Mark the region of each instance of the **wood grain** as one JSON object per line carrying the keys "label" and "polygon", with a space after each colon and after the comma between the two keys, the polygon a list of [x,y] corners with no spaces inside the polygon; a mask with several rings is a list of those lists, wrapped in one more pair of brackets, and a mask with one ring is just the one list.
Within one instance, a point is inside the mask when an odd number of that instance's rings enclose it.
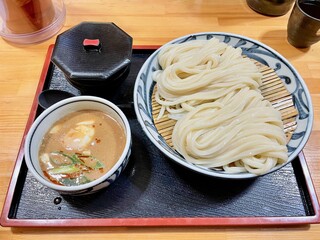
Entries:
{"label": "wood grain", "polygon": [[[314,110],[314,123],[312,133],[304,151],[316,190],[320,194],[320,167],[319,163],[320,135],[320,86],[319,81],[320,63],[320,42],[307,49],[296,49],[286,41],[286,27],[290,13],[280,17],[268,17],[253,12],[246,4],[245,0],[212,1],[206,0],[129,0],[122,1],[112,0],[65,0],[67,11],[67,17],[62,32],[83,21],[113,22],[133,37],[135,45],[161,45],[175,38],[191,33],[210,31],[219,31],[240,34],[261,41],[277,51],[290,61],[306,82],[312,97]],[[54,36],[50,39],[37,45],[17,46],[0,39],[0,158],[1,162],[0,175],[0,206],[2,206],[28,116],[36,89],[48,46],[56,41]],[[86,228],[82,227],[74,228],[0,228],[0,239],[8,240],[15,239],[23,240],[52,239],[178,239],[300,239],[319,239],[320,233],[320,225],[305,226],[250,228],[211,228],[207,227],[177,228],[102,228]]]}

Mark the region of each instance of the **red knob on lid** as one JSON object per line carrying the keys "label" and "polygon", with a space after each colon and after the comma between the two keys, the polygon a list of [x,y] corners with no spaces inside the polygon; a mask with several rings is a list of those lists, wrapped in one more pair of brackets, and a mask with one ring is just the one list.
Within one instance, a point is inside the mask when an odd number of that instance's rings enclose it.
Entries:
{"label": "red knob on lid", "polygon": [[83,42],[83,46],[86,50],[91,51],[99,51],[101,48],[100,40],[98,39],[84,39]]}

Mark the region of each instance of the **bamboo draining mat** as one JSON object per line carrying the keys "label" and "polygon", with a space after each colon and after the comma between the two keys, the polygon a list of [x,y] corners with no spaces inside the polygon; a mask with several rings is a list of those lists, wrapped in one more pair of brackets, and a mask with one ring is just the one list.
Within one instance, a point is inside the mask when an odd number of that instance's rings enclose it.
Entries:
{"label": "bamboo draining mat", "polygon": [[[293,100],[291,95],[285,87],[282,81],[273,69],[258,62],[254,61],[257,66],[262,74],[262,84],[260,88],[262,94],[265,99],[271,102],[274,107],[281,112],[282,120],[284,124],[284,129],[287,139],[287,143],[291,138],[292,134],[297,126],[295,119],[298,113],[294,105]],[[155,100],[155,93],[156,85],[152,95],[152,114],[154,123],[159,133],[165,140],[167,144],[171,147],[173,147],[172,140],[172,132],[176,121],[169,118],[167,112],[166,112],[161,119],[157,120],[157,117],[160,111],[161,107]]]}

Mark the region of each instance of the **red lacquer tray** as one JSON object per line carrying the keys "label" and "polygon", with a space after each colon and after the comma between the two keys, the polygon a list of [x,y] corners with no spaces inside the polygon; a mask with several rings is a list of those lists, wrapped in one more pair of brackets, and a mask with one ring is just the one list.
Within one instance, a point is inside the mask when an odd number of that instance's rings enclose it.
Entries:
{"label": "red lacquer tray", "polygon": [[[133,61],[129,76],[118,92],[107,98],[117,104],[127,104],[131,107],[123,110],[128,117],[132,130],[133,143],[132,154],[128,166],[120,177],[107,189],[93,195],[79,197],[61,196],[56,192],[44,187],[34,179],[27,169],[24,159],[24,137],[23,137],[1,215],[1,225],[7,227],[63,226],[67,227],[74,226],[243,226],[308,224],[319,223],[319,204],[305,158],[302,151],[294,161],[276,172],[256,179],[235,181],[229,181],[203,176],[177,165],[167,158],[147,139],[136,119],[132,104],[132,96],[135,77],[144,62],[158,46],[136,46],[133,51]],[[49,47],[25,132],[26,134],[32,123],[42,110],[38,106],[37,96],[42,90],[51,88],[69,91],[77,95],[82,94],[70,85],[59,70],[50,62],[53,45]]]}

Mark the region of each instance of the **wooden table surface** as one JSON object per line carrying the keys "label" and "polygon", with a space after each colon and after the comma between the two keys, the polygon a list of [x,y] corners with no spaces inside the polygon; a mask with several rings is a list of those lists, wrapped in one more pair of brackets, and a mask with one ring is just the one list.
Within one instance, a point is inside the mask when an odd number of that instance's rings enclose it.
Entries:
{"label": "wooden table surface", "polygon": [[[274,49],[288,59],[301,75],[305,81],[311,94],[314,108],[314,120],[313,131],[304,151],[316,191],[320,193],[320,166],[319,162],[320,134],[320,42],[307,49],[298,49],[290,45],[286,39],[287,34],[286,29],[289,13],[280,17],[269,17],[258,14],[248,7],[245,0],[226,0],[222,1],[202,0],[97,0],[65,0],[67,12],[66,21],[61,32],[83,21],[113,22],[133,37],[135,45],[161,45],[175,38],[191,33],[209,31],[237,33],[258,40]],[[28,117],[47,50],[49,45],[55,42],[55,37],[40,44],[24,46],[15,46],[1,39],[0,40],[0,158],[1,163],[0,172],[0,207],[3,205],[16,157]],[[285,227],[158,227],[128,227],[68,228],[0,228],[0,239],[6,240],[13,239],[107,239],[270,239],[320,239],[320,224]]]}

